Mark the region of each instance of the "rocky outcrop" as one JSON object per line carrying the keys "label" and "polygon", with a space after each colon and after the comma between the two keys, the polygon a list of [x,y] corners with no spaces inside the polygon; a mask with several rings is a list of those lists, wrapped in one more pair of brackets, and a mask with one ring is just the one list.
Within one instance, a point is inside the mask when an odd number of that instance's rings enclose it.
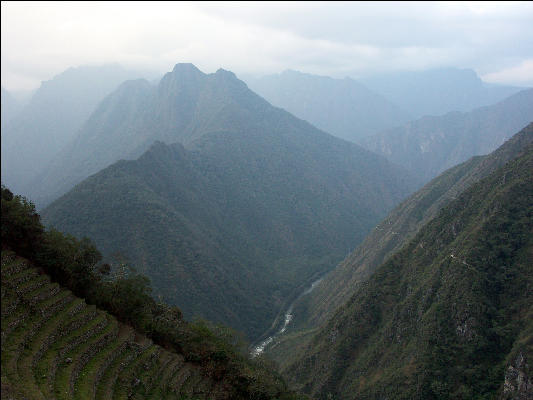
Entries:
{"label": "rocky outcrop", "polygon": [[511,363],[506,367],[505,377],[501,399],[504,400],[527,400],[533,398],[533,377],[531,373],[531,369],[530,362],[525,355],[523,351],[520,351]]}

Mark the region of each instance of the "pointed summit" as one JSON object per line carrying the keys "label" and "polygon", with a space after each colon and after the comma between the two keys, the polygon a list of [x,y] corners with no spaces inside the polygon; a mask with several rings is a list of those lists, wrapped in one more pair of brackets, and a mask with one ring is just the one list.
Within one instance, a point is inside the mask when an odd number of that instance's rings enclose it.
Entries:
{"label": "pointed summit", "polygon": [[182,85],[187,82],[192,83],[196,82],[205,77],[207,75],[200,71],[193,63],[177,63],[171,72],[166,73],[163,77],[160,82],[160,86],[164,87],[170,85],[174,85],[178,83]]}
{"label": "pointed summit", "polygon": [[190,63],[177,63],[174,67],[172,73],[173,74],[197,74],[204,75],[204,73],[197,68],[194,64]]}
{"label": "pointed summit", "polygon": [[181,93],[186,93],[185,97],[195,97],[195,93],[199,90],[200,84],[205,78],[207,76],[192,63],[177,63],[171,72],[166,73],[161,80],[159,84],[159,92],[163,97],[172,98]]}

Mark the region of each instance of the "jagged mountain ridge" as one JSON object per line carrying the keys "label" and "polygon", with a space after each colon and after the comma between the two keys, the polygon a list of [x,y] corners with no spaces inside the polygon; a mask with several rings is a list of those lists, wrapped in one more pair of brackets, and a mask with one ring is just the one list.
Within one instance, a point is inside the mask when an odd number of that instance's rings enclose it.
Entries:
{"label": "jagged mountain ridge", "polygon": [[[160,141],[135,161],[119,162],[87,179],[42,212],[46,222],[68,233],[91,236],[107,256],[120,251],[153,280],[154,286],[168,302],[180,305],[188,316],[201,315],[244,331],[252,340],[261,335],[297,289],[314,277],[332,268],[371,228],[390,209],[414,188],[409,175],[360,147],[327,134],[283,110],[274,107],[250,90],[230,72],[221,70],[214,74],[205,75],[191,64],[178,64],[155,88],[143,80],[127,82],[105,99],[88,121],[61,164],[57,164],[55,179],[43,179],[41,185],[68,184],[70,178],[77,179],[128,153],[132,156],[157,138],[185,142],[168,146]],[[226,284],[234,289],[234,296],[224,288]],[[206,284],[210,290],[211,296],[205,297]]]}
{"label": "jagged mountain ridge", "polygon": [[528,89],[517,93],[494,105],[483,107],[467,113],[456,112],[437,117],[426,117],[408,123],[403,126],[382,132],[374,136],[362,139],[360,143],[363,147],[386,157],[392,162],[406,168],[420,178],[421,182],[425,183],[445,170],[465,161],[472,156],[489,154],[524,126],[533,121],[533,89]]}
{"label": "jagged mountain ridge", "polygon": [[281,110],[277,110],[260,97],[248,89],[245,83],[237,79],[233,73],[221,69],[213,74],[203,74],[193,64],[177,64],[172,72],[167,73],[155,88],[143,80],[125,83],[101,103],[81,129],[74,141],[59,154],[31,186],[31,197],[40,206],[44,206],[67,191],[83,179],[120,159],[136,159],[157,140],[167,143],[181,142],[186,145],[210,132],[227,131],[239,132],[270,129],[279,130],[286,127],[268,124],[273,119],[284,121]]}

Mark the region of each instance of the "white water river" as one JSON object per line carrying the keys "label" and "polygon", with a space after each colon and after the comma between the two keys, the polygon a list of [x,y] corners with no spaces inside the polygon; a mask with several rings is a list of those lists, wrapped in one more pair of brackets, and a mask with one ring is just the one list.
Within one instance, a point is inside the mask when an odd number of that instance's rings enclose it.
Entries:
{"label": "white water river", "polygon": [[317,285],[322,281],[323,277],[311,283],[313,284],[303,292],[293,301],[288,309],[285,314],[284,322],[281,328],[274,334],[263,341],[259,345],[252,347],[251,354],[252,358],[257,356],[264,352],[265,348],[274,341],[276,337],[284,333],[289,325],[293,318],[293,307],[297,300],[314,290]]}

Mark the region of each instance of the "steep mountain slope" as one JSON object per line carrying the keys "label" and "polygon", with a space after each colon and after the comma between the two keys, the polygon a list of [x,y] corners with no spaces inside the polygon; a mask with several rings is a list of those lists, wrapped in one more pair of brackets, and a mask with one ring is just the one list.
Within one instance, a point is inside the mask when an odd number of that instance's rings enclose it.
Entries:
{"label": "steep mountain slope", "polygon": [[425,183],[446,169],[465,161],[472,156],[486,154],[495,149],[515,133],[533,120],[533,89],[528,89],[520,92],[494,105],[477,109],[468,113],[450,113],[440,117],[425,117],[407,124],[361,140],[360,144],[372,151],[387,157],[392,162],[403,166],[419,177]]}
{"label": "steep mountain slope", "polygon": [[143,80],[125,83],[103,101],[83,126],[73,142],[62,151],[31,186],[31,197],[40,205],[47,204],[88,176],[121,159],[136,159],[157,140],[169,143],[179,142],[187,144],[207,133],[221,131],[241,131],[259,129],[281,129],[272,118],[277,119],[280,113],[249,89],[230,72],[221,69],[214,74],[204,74],[192,64],[177,64],[172,72],[167,73],[155,88]]}
{"label": "steep mountain slope", "polygon": [[61,149],[65,145],[72,139],[81,125],[89,116],[99,102],[125,80],[141,76],[140,72],[128,71],[117,65],[106,65],[102,66],[85,66],[69,69],[48,81],[44,81],[31,100],[2,130],[2,182],[19,192],[28,190],[27,185]]}
{"label": "steep mountain slope", "polygon": [[409,179],[382,159],[356,146],[321,132],[281,110],[272,108],[264,120],[244,131],[211,133],[191,143],[187,149],[180,144],[168,145],[157,143],[136,161],[121,161],[88,178],[42,212],[47,224],[78,236],[89,235],[107,255],[120,251],[152,279],[154,288],[170,303],[179,304],[187,316],[198,314],[209,319],[224,322],[247,333],[251,339],[259,336],[300,286],[334,266],[407,191],[410,186]]}
{"label": "steep mountain slope", "polygon": [[[282,380],[272,372],[250,365],[241,372],[240,382],[230,373],[219,376],[212,366],[192,361],[189,356],[162,347],[108,313],[88,304],[69,290],[52,281],[25,258],[16,257],[13,252],[2,251],[2,386],[1,390],[2,398],[61,399],[83,398],[106,399],[189,399],[234,399],[238,398],[291,399],[304,398],[289,392]],[[185,322],[181,322],[183,332],[188,329]]]}
{"label": "steep mountain slope", "polygon": [[[223,398],[223,382],[217,383],[204,376],[200,367],[185,361],[183,357],[155,345],[151,340],[138,334],[130,327],[119,322],[113,317],[76,297],[69,291],[51,282],[26,260],[14,257],[8,253],[2,252],[2,398],[60,399],[83,398],[109,399],[134,393],[139,398],[187,395],[199,398],[210,398],[215,392],[220,392],[218,397]],[[161,380],[160,373],[167,379]]]}
{"label": "steep mountain slope", "polygon": [[353,296],[316,335],[294,363],[285,370],[300,387],[319,398],[326,398],[330,394],[340,399],[362,398],[433,399],[464,398],[529,398],[533,393],[531,370],[528,366],[533,358],[533,271],[531,262],[533,249],[533,148],[530,144],[522,155],[475,184],[441,210],[437,217],[424,226],[412,241],[391,257],[357,290]]}
{"label": "steep mountain slope", "polygon": [[523,89],[518,87],[503,86],[484,83],[473,70],[450,68],[413,72],[398,72],[361,79],[362,83],[368,87],[404,109],[416,118],[428,115],[441,115],[453,111],[467,112],[473,109],[493,104]]}
{"label": "steep mountain slope", "polygon": [[462,164],[450,169],[433,180],[396,207],[383,221],[379,223],[365,239],[336,269],[326,276],[311,294],[303,298],[295,307],[293,326],[309,328],[314,328],[326,322],[340,306],[346,303],[353,294],[360,283],[365,281],[387,258],[399,250],[413,238],[424,225],[436,216],[443,207],[456,198],[466,189],[522,153],[527,146],[533,142],[533,122],[488,156],[475,157]]}
{"label": "steep mountain slope", "polygon": [[366,87],[362,84],[349,78],[339,79],[302,73],[289,70],[279,74],[266,76],[256,79],[250,78],[246,80],[250,88],[262,96],[273,105],[283,108],[298,117],[308,121],[322,130],[344,139],[356,142],[361,138],[404,123],[411,119],[410,115],[391,102]]}
{"label": "steep mountain slope", "polygon": [[165,75],[157,87],[152,87],[145,81],[127,82],[103,101],[81,130],[75,141],[63,151],[33,184],[31,196],[39,205],[45,205],[65,192],[83,179],[120,159],[136,159],[157,139],[167,143],[181,142],[186,146],[206,134],[214,132],[272,132],[292,131],[297,124],[299,130],[318,131],[310,125],[306,127],[283,111],[275,108],[253,92],[231,72],[220,70],[213,74],[204,74],[191,64],[177,64],[172,72]]}
{"label": "steep mountain slope", "polygon": [[302,399],[290,391],[280,376],[262,363],[250,361],[242,351],[241,340],[226,328],[203,322],[190,323],[183,320],[181,310],[153,300],[146,278],[121,266],[101,263],[101,254],[88,239],[79,240],[54,230],[45,231],[33,205],[24,198],[15,196],[2,185],[1,197],[2,255],[1,260],[2,398],[55,399],[124,399],[128,398],[173,399]]}

